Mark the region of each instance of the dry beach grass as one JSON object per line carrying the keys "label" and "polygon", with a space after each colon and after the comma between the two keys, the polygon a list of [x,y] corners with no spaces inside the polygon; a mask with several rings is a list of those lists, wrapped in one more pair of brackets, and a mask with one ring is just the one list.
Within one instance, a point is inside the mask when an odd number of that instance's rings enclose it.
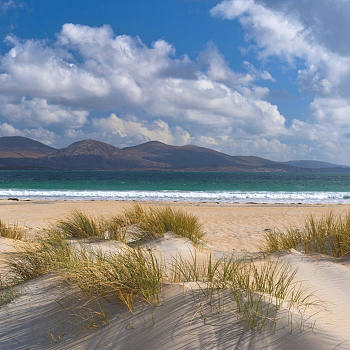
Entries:
{"label": "dry beach grass", "polygon": [[[279,245],[283,230],[285,214],[299,212],[294,232],[322,232],[327,237],[332,227],[347,229],[344,225],[349,216],[336,216],[347,207],[333,207],[333,214],[326,215],[330,209],[322,206],[246,206],[203,204],[199,206],[186,204],[165,205],[158,203],[147,205],[118,203],[118,208],[114,211],[114,203],[68,203],[20,203],[16,205],[3,204],[2,218],[11,224],[11,208],[22,208],[22,218],[29,218],[33,206],[59,207],[51,221],[36,222],[42,230],[33,233],[38,227],[29,226],[25,230],[33,231],[24,242],[13,243],[4,237],[2,253],[0,315],[11,314],[11,319],[0,321],[0,348],[13,349],[74,349],[137,349],[141,342],[144,349],[216,348],[289,349],[293,348],[310,349],[348,349],[349,316],[343,310],[349,304],[345,292],[350,286],[350,271],[346,260],[334,260],[326,255],[308,256],[289,249],[309,246],[310,234],[292,246]],[[259,218],[259,210],[263,213],[253,249],[250,243],[240,249],[225,243],[234,239],[231,231],[224,231],[230,224],[223,219],[231,213],[230,220],[237,222],[233,230],[241,230],[242,239],[248,233],[243,231],[249,222],[242,223],[250,214],[253,225]],[[268,217],[276,217],[278,209],[282,220],[275,223],[280,232],[272,230]],[[256,247],[263,242],[265,236],[270,245],[265,252],[259,252]],[[332,286],[324,286],[324,277],[339,278]],[[211,215],[222,222],[211,232],[213,220],[207,221]],[[266,252],[288,250],[277,256]],[[313,214],[303,226],[303,221],[308,214]],[[36,325],[29,322],[35,313]],[[28,215],[23,208],[31,208]],[[325,224],[328,231],[322,231]]]}

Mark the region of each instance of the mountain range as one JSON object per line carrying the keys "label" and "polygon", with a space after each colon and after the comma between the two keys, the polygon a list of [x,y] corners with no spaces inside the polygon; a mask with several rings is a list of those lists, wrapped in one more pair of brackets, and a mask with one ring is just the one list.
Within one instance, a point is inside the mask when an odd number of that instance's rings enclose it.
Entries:
{"label": "mountain range", "polygon": [[233,171],[272,172],[292,172],[296,173],[307,172],[327,172],[350,173],[350,167],[312,160],[307,160],[284,162],[275,162],[267,159],[251,156],[232,156],[210,149],[192,145],[180,146],[172,146],[156,141],[151,141],[140,145],[123,148],[118,148],[103,142],[92,140],[83,140],[74,143],[65,148],[57,149],[31,139],[19,136],[0,137],[0,169],[42,169],[65,170],[121,170],[144,171],[149,170],[172,171]]}

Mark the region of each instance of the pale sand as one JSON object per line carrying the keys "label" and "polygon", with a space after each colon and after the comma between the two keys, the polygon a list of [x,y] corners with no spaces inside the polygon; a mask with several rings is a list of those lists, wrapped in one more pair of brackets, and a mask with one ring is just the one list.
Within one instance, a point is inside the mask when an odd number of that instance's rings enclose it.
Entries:
{"label": "pale sand", "polygon": [[[241,251],[256,252],[262,241],[264,231],[271,229],[282,229],[289,226],[293,223],[299,225],[303,223],[305,217],[311,214],[317,218],[332,211],[336,214],[344,213],[350,210],[350,205],[305,205],[259,204],[195,203],[179,202],[173,203],[153,202],[152,205],[168,205],[185,210],[198,216],[207,235],[207,241],[215,249],[221,251]],[[30,229],[35,230],[47,226],[56,219],[61,218],[68,214],[71,209],[76,208],[93,215],[102,215],[109,216],[120,212],[126,207],[131,206],[134,202],[119,201],[30,201],[32,202],[0,200],[0,219],[9,223],[17,223]],[[150,204],[148,202],[141,203]]]}
{"label": "pale sand", "polygon": [[[79,349],[143,349],[147,350],[164,349],[263,349],[286,350],[294,349],[313,350],[350,349],[350,265],[347,259],[335,259],[321,255],[309,256],[293,251],[284,255],[282,259],[299,269],[296,279],[304,282],[327,305],[315,315],[309,309],[301,321],[299,310],[293,310],[293,333],[289,322],[290,314],[280,312],[281,319],[275,332],[268,329],[261,333],[245,329],[230,308],[220,315],[213,315],[194,300],[192,288],[196,289],[196,285],[167,285],[164,289],[164,302],[154,309],[142,304],[133,315],[116,304],[107,304],[103,306],[109,314],[109,324],[96,329],[83,314],[79,323],[73,323],[70,314],[76,314],[82,310],[84,299],[79,299],[75,305],[71,298],[80,294],[50,276],[44,276],[26,283],[21,296],[0,310],[0,349],[60,349],[64,350]],[[198,257],[203,257],[210,252],[218,255],[222,252],[257,252],[265,229],[283,228],[293,223],[300,225],[306,216],[312,214],[318,217],[332,211],[336,214],[344,213],[350,210],[350,205],[284,205],[189,203],[170,203],[198,216],[206,231],[209,250],[197,250]],[[0,218],[6,222],[26,225],[30,231],[47,226],[50,221],[65,216],[72,207],[96,215],[102,214],[108,216],[118,212],[131,203],[106,201],[56,202],[15,202],[2,200],[0,204]],[[179,252],[189,259],[195,250],[191,242],[168,232],[164,240],[151,242],[148,247],[167,260]],[[0,239],[0,251],[2,256],[15,250],[12,240]],[[119,243],[105,241],[100,246],[105,250],[118,250]],[[89,328],[87,334],[84,327]],[[153,205],[163,205],[159,202]]]}

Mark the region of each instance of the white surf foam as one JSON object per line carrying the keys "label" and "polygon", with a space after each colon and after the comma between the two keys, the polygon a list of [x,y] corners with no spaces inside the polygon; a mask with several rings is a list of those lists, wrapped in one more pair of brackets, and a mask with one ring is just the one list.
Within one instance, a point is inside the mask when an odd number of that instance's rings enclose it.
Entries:
{"label": "white surf foam", "polygon": [[201,202],[205,201],[212,202],[239,202],[244,203],[248,202],[269,203],[350,203],[350,193],[344,192],[272,192],[258,191],[254,192],[234,191],[213,191],[209,192],[201,191],[107,191],[89,190],[85,191],[81,190],[27,190],[17,189],[3,190],[0,190],[0,198],[4,198],[15,197],[21,199],[35,199],[58,200],[87,200],[91,199],[100,200],[135,200],[140,201],[144,200],[151,201],[174,201],[178,200],[183,201],[196,201]]}

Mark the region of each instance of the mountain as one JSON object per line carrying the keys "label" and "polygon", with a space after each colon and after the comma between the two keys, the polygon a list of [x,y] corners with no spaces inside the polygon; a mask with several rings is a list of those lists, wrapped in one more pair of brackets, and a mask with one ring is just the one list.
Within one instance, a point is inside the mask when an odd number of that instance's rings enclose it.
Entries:
{"label": "mountain", "polygon": [[56,156],[74,156],[91,155],[102,156],[100,157],[110,158],[121,154],[121,151],[116,147],[99,141],[93,140],[83,140],[74,143],[65,148],[62,149],[57,152]]}
{"label": "mountain", "polygon": [[18,149],[16,148],[38,149],[46,151],[52,151],[57,150],[40,142],[27,138],[19,136],[9,136],[7,137],[0,137],[0,147],[11,148]]}
{"label": "mountain", "polygon": [[349,167],[341,165],[338,165],[330,163],[320,161],[310,160],[298,160],[296,161],[290,161],[282,163],[285,164],[303,168],[316,169],[323,169],[340,167],[343,168],[349,168]]}
{"label": "mountain", "polygon": [[231,156],[209,149],[191,145],[183,146],[171,146],[160,142],[152,141],[136,146],[124,148],[123,151],[133,155],[137,155],[145,159],[149,160],[158,164],[158,166],[164,166],[172,168],[186,168],[209,167],[223,167],[235,165]]}
{"label": "mountain", "polygon": [[281,163],[262,158],[250,156],[232,156],[206,148],[193,145],[179,146],[172,146],[156,141],[152,141],[139,145],[121,149],[103,142],[92,140],[84,140],[76,142],[62,149],[56,149],[30,139],[17,137],[0,137],[0,169],[46,169],[69,170],[124,170],[143,171],[147,170],[178,171],[236,171],[269,172],[322,172],[326,171],[337,172],[350,172],[350,168],[327,163],[311,161],[297,161]]}
{"label": "mountain", "polygon": [[272,166],[277,172],[279,167],[283,171],[285,166],[269,160],[257,157],[249,156],[232,156],[206,148],[193,145],[179,146],[172,146],[156,141],[151,141],[140,145],[124,148],[121,150],[156,163],[158,167],[180,170],[216,171],[263,171],[267,170]]}
{"label": "mountain", "polygon": [[58,150],[42,143],[31,139],[19,136],[13,136],[11,137],[0,137],[0,158],[38,158],[45,157],[56,152]]}

